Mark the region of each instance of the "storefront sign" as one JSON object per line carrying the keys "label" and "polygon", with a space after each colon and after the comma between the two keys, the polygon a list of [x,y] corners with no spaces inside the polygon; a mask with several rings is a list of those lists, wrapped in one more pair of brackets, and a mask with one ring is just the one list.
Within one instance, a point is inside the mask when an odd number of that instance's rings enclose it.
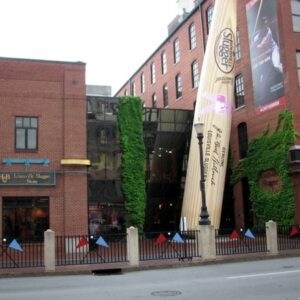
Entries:
{"label": "storefront sign", "polygon": [[25,172],[21,171],[17,172],[6,172],[0,171],[0,186],[51,186],[56,184],[56,174],[53,172]]}

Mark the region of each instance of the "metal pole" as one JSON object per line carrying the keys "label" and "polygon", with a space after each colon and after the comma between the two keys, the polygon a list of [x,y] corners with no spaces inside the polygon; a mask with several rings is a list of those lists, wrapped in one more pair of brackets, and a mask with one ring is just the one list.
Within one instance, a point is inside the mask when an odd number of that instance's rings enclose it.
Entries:
{"label": "metal pole", "polygon": [[199,141],[200,161],[200,183],[201,197],[202,203],[200,216],[199,225],[210,225],[209,215],[206,204],[205,182],[204,166],[203,157],[203,133],[197,133],[197,137]]}

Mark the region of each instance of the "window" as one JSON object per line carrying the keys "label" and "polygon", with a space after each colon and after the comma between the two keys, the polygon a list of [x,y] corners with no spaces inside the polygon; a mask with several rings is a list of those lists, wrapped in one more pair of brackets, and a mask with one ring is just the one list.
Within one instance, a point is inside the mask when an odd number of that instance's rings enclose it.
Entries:
{"label": "window", "polygon": [[197,61],[194,61],[192,64],[192,88],[197,88],[199,84],[199,72],[198,65]]}
{"label": "window", "polygon": [[296,53],[297,65],[298,77],[298,81],[300,87],[300,51],[299,49]]}
{"label": "window", "polygon": [[38,118],[34,117],[16,117],[16,130],[15,143],[16,149],[21,150],[37,150],[37,140]]}
{"label": "window", "polygon": [[238,125],[238,138],[239,142],[240,158],[241,159],[245,158],[247,154],[248,146],[248,140],[247,127],[246,123],[243,122]]}
{"label": "window", "polygon": [[3,197],[3,212],[2,227],[3,229],[2,236],[9,240],[14,238],[23,241],[32,241],[41,242],[43,241],[44,233],[49,227],[49,197]]}
{"label": "window", "polygon": [[164,107],[167,107],[169,105],[168,92],[168,87],[169,86],[165,85],[163,87],[163,101]]}
{"label": "window", "polygon": [[125,89],[124,94],[126,96],[128,96],[128,92],[127,89]]}
{"label": "window", "polygon": [[157,107],[157,97],[155,93],[153,93],[152,96],[152,107],[155,108]]}
{"label": "window", "polygon": [[141,81],[141,93],[144,93],[145,91],[145,77],[143,72],[141,75],[140,81],[141,79],[140,83]]}
{"label": "window", "polygon": [[153,62],[151,65],[151,82],[153,85],[156,81],[155,65]]}
{"label": "window", "polygon": [[191,50],[195,48],[196,46],[196,32],[195,25],[193,22],[189,27],[189,42],[190,48]]}
{"label": "window", "polygon": [[180,40],[176,39],[173,44],[174,58],[174,62],[175,64],[179,62],[180,60],[180,50],[179,41]]}
{"label": "window", "polygon": [[236,43],[235,56],[236,60],[240,59],[241,57],[241,52],[240,37],[240,33],[239,29],[237,29],[236,36]]}
{"label": "window", "polygon": [[131,95],[134,96],[136,95],[135,86],[135,82],[132,82],[131,85]]}
{"label": "window", "polygon": [[180,98],[181,96],[182,98],[182,79],[180,75],[181,74],[177,74],[175,79],[176,91],[176,99]]}
{"label": "window", "polygon": [[213,14],[214,7],[213,6],[209,6],[206,12],[207,28],[207,33],[209,33],[211,25]]}
{"label": "window", "polygon": [[161,55],[161,62],[162,70],[162,74],[166,74],[167,72],[167,58],[165,50]]}
{"label": "window", "polygon": [[240,107],[244,105],[244,89],[243,76],[240,74],[235,77],[235,106],[236,108]]}
{"label": "window", "polygon": [[296,32],[300,32],[300,1],[298,0],[292,0],[291,2],[292,14],[293,30]]}

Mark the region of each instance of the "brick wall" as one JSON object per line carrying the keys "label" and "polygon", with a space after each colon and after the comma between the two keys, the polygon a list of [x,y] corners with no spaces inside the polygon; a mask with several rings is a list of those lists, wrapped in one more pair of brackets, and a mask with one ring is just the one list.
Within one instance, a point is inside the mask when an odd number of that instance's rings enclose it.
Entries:
{"label": "brick wall", "polygon": [[[71,167],[61,166],[61,160],[66,158],[86,159],[86,107],[85,84],[85,63],[70,63],[0,58],[0,101],[1,105],[0,116],[0,159],[7,158],[23,158],[36,159],[47,158],[51,161],[49,167],[34,165],[26,168],[30,171],[57,171],[57,184],[53,187],[24,187],[18,186],[6,187],[0,186],[0,197],[12,196],[49,196],[50,228],[58,234],[82,234],[87,233],[87,188],[85,167],[75,166]],[[15,116],[25,116],[38,117],[38,151],[15,151]],[[25,165],[1,166],[0,169],[8,171],[25,171]]]}

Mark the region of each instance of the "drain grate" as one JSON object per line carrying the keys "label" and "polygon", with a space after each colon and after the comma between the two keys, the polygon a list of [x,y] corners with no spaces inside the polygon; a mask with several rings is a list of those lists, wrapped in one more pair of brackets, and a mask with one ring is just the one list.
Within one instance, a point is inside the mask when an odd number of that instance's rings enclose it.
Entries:
{"label": "drain grate", "polygon": [[95,275],[116,275],[121,274],[123,273],[121,268],[113,268],[111,269],[104,269],[92,270],[92,273]]}
{"label": "drain grate", "polygon": [[170,297],[177,296],[183,294],[179,291],[155,291],[150,294],[153,296],[166,297]]}

